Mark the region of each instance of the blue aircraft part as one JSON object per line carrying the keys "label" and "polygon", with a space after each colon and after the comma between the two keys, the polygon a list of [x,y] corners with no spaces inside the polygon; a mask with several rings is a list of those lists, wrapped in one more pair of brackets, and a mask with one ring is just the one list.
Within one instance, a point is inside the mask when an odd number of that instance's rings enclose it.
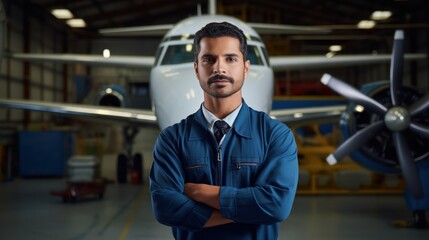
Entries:
{"label": "blue aircraft part", "polygon": [[114,91],[119,92],[119,93],[124,95],[128,95],[127,90],[123,87],[119,85],[110,84],[112,85],[107,85],[103,87],[104,90],[108,88],[112,89]]}
{"label": "blue aircraft part", "polygon": [[91,90],[93,83],[92,78],[89,76],[80,75],[76,75],[72,77],[75,82],[76,90],[76,94],[77,102],[80,103],[86,98]]}
{"label": "blue aircraft part", "polygon": [[419,177],[422,184],[424,195],[422,198],[416,199],[408,188],[405,191],[405,196],[406,202],[409,208],[414,211],[417,210],[429,210],[429,160],[424,160],[416,162],[416,166],[418,171]]}

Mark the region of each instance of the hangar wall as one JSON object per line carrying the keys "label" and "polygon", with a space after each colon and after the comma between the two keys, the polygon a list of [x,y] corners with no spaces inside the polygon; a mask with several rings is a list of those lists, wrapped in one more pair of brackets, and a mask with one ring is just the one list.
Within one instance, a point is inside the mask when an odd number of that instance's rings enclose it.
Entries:
{"label": "hangar wall", "polygon": [[[47,63],[27,63],[20,61],[4,58],[2,61],[0,80],[2,86],[0,94],[1,97],[30,99],[52,101],[68,101],[73,99],[73,84],[69,80],[72,74],[71,67],[57,64]],[[30,14],[31,10],[12,4],[4,6],[8,17],[7,22],[7,31],[5,45],[5,50],[12,52],[31,52],[35,53],[52,52],[62,52],[67,45],[68,38],[66,34],[53,27],[46,21]],[[3,114],[0,114],[1,121],[18,123],[22,121],[31,122],[40,122],[47,121],[49,117],[45,114],[36,112],[26,113],[22,111],[0,109]]]}

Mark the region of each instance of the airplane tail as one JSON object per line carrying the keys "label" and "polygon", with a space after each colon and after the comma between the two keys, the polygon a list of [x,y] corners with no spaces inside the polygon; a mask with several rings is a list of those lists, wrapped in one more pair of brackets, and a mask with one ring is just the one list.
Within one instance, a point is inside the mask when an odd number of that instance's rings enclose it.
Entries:
{"label": "airplane tail", "polygon": [[209,2],[208,11],[209,15],[216,15],[216,0],[209,0]]}

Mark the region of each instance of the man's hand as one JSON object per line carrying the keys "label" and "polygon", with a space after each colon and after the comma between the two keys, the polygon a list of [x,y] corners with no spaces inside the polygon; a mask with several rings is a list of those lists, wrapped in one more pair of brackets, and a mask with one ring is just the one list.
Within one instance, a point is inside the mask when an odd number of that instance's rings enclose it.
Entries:
{"label": "man's hand", "polygon": [[219,210],[220,208],[219,197],[219,193],[220,187],[206,184],[204,184],[186,183],[184,189],[184,194],[195,201],[200,202]]}
{"label": "man's hand", "polygon": [[231,220],[223,217],[220,212],[219,193],[220,187],[206,184],[186,183],[184,189],[184,195],[198,202],[203,203],[215,209],[209,220],[207,222],[204,227],[211,227],[225,224],[234,222]]}

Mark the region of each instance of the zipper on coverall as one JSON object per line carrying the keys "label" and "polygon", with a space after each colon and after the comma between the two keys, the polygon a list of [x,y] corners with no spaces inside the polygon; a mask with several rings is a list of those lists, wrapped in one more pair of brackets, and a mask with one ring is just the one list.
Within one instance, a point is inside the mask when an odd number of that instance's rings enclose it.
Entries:
{"label": "zipper on coverall", "polygon": [[217,165],[218,169],[217,180],[217,185],[219,186],[221,185],[222,175],[222,144],[219,144],[217,150]]}

